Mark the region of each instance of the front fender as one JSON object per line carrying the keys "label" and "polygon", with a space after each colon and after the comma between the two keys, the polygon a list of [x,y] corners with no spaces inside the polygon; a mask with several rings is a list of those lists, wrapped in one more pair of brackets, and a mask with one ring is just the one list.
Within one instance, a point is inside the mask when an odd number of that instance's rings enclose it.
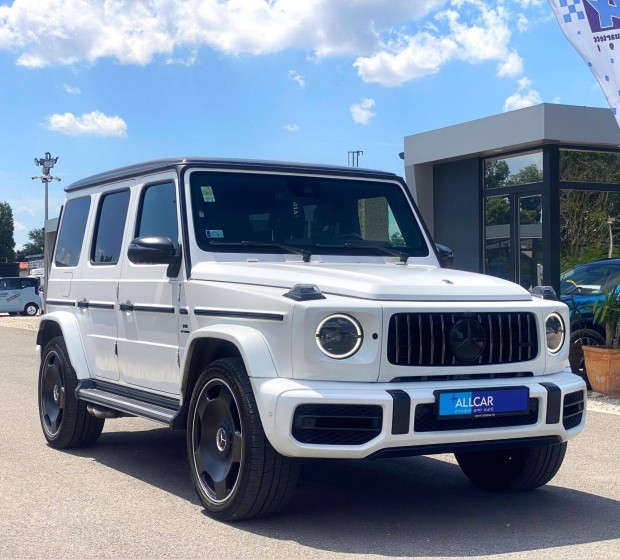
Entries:
{"label": "front fender", "polygon": [[247,326],[226,324],[215,324],[194,331],[189,337],[185,354],[183,360],[182,369],[184,379],[188,375],[194,347],[199,340],[206,339],[215,339],[222,340],[232,343],[238,350],[244,362],[248,376],[256,378],[274,378],[279,376],[270,350],[266,340],[260,331]]}
{"label": "front fender", "polygon": [[41,357],[45,346],[50,340],[58,335],[62,335],[65,342],[71,363],[77,375],[78,379],[87,379],[91,377],[76,317],[71,313],[64,311],[55,311],[53,312],[44,314],[41,319],[37,336],[37,348]]}

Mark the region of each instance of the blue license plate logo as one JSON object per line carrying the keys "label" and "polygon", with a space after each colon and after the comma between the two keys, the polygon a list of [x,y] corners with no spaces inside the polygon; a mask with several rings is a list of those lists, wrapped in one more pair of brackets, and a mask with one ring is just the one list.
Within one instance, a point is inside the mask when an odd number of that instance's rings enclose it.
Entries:
{"label": "blue license plate logo", "polygon": [[470,417],[504,415],[514,415],[526,413],[529,407],[529,389],[525,387],[512,388],[471,390],[438,393],[438,418]]}

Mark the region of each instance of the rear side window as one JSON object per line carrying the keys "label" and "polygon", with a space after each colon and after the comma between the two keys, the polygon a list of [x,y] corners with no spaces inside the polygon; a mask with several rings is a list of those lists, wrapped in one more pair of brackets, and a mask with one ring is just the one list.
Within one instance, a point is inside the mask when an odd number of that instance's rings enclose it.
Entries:
{"label": "rear side window", "polygon": [[128,190],[123,190],[105,195],[101,198],[91,253],[91,262],[94,264],[104,264],[111,265],[116,264],[119,260],[130,195]]}
{"label": "rear side window", "polygon": [[150,186],[144,189],[140,206],[138,223],[136,232],[136,236],[166,236],[171,239],[176,249],[178,249],[178,227],[176,203],[176,192],[174,183],[163,183]]}
{"label": "rear side window", "polygon": [[68,201],[64,209],[60,231],[58,236],[55,259],[55,265],[58,267],[74,267],[78,265],[83,242],[84,235],[91,202],[90,196],[76,199]]}

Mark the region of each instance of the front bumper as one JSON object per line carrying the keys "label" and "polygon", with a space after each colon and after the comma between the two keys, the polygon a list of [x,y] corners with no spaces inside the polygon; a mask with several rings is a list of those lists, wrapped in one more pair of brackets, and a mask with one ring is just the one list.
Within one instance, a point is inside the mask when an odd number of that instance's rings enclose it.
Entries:
{"label": "front bumper", "polygon": [[[528,446],[553,442],[564,442],[576,435],[583,429],[585,418],[586,387],[584,381],[568,370],[550,375],[512,379],[472,380],[438,382],[356,383],[318,381],[299,381],[281,378],[251,378],[265,434],[273,447],[281,454],[294,457],[323,458],[363,458],[378,454],[428,454],[468,449],[500,448],[507,446]],[[490,421],[471,420],[468,429],[459,423],[434,423],[435,419],[430,412],[435,401],[434,390],[457,390],[486,389],[527,385],[530,393],[530,406],[529,419],[522,419],[528,424],[516,424],[510,421]],[[339,432],[344,433],[349,429],[353,436],[346,438],[330,437],[326,439],[316,438],[310,442],[299,434],[303,429],[303,419],[299,415],[306,409],[335,409],[328,406],[337,406],[341,410],[362,409],[364,418],[339,420]],[[370,433],[358,439],[357,434],[365,425]],[[325,433],[331,429],[327,423]],[[472,426],[471,421],[481,421]]]}

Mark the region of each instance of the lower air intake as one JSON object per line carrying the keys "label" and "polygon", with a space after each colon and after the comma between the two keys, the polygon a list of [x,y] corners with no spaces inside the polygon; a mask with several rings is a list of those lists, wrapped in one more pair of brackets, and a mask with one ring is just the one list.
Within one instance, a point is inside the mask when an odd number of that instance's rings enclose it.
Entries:
{"label": "lower air intake", "polygon": [[302,444],[329,445],[344,445],[351,446],[365,444],[379,435],[382,428],[382,406],[370,405],[318,404],[303,404],[296,409],[293,421],[292,436]]}
{"label": "lower air intake", "polygon": [[582,421],[585,406],[584,395],[584,391],[577,391],[565,395],[563,402],[563,425],[566,430],[568,430],[579,426]]}

